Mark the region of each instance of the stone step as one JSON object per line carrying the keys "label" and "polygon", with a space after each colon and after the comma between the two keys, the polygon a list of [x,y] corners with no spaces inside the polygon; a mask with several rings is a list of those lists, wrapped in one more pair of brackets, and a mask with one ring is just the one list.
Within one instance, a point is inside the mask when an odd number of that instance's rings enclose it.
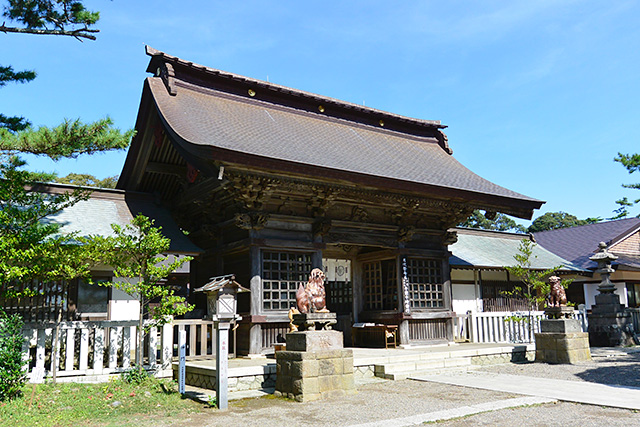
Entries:
{"label": "stone step", "polygon": [[393,373],[385,374],[382,378],[389,380],[399,380],[410,379],[417,376],[424,375],[454,374],[459,373],[463,373],[473,371],[478,369],[481,367],[474,365],[469,365],[465,366],[458,366],[443,368],[436,368],[424,370],[413,371],[397,372]]}
{"label": "stone step", "polygon": [[465,357],[463,358],[451,358],[436,360],[417,360],[410,362],[391,363],[379,364],[374,365],[374,375],[385,378],[385,375],[403,372],[429,371],[437,369],[443,369],[455,367],[471,366],[471,358]]}

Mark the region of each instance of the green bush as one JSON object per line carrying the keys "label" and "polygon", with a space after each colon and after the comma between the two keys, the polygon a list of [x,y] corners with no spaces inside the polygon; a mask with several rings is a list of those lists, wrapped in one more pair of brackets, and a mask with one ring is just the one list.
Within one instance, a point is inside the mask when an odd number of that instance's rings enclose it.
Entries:
{"label": "green bush", "polygon": [[26,362],[22,358],[22,348],[24,341],[24,337],[22,332],[23,324],[22,318],[18,314],[8,315],[0,309],[0,401],[10,400],[21,395],[21,389],[26,382],[26,371],[23,369]]}
{"label": "green bush", "polygon": [[149,376],[146,370],[139,368],[136,364],[132,368],[122,373],[122,380],[129,384],[138,385],[143,383]]}

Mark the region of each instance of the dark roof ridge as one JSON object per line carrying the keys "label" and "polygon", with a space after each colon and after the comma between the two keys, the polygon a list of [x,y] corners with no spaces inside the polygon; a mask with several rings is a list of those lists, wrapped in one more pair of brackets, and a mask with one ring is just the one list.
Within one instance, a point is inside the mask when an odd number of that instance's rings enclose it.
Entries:
{"label": "dark roof ridge", "polygon": [[504,236],[504,237],[516,240],[531,239],[531,235],[529,234],[513,232],[496,230],[491,230],[475,228],[467,227],[454,227],[452,230],[457,232],[461,234],[471,235],[475,235],[492,234]]}
{"label": "dark roof ridge", "polygon": [[[316,101],[337,105],[346,109],[357,110],[364,113],[378,115],[413,124],[430,127],[436,129],[443,129],[448,126],[443,124],[438,120],[428,120],[405,116],[333,98],[269,82],[240,75],[187,61],[180,58],[155,49],[149,46],[145,46],[146,54],[154,58],[159,58],[202,72],[215,75],[220,77],[252,84],[269,89],[290,95],[301,97]],[[147,68],[147,72],[156,73],[152,61]]]}
{"label": "dark roof ridge", "polygon": [[[411,134],[392,129],[381,127],[377,127],[370,124],[351,120],[345,117],[341,117],[322,115],[318,115],[312,112],[289,105],[278,104],[266,99],[255,99],[244,97],[238,94],[221,91],[213,88],[203,87],[191,82],[181,81],[176,83],[177,85],[209,95],[209,91],[215,92],[215,96],[226,98],[239,102],[250,104],[257,103],[262,103],[269,104],[269,108],[278,109],[286,111],[294,114],[309,115],[316,117],[322,120],[342,122],[352,127],[359,127],[376,132],[388,133],[402,137],[402,138],[420,143],[439,144],[438,138],[434,136]],[[152,79],[157,77],[148,77]]]}
{"label": "dark roof ridge", "polygon": [[141,199],[155,200],[154,196],[148,193],[136,191],[113,188],[107,188],[86,186],[82,186],[71,184],[48,182],[37,182],[30,187],[35,191],[57,194],[69,192],[73,191],[75,189],[89,190],[91,192],[90,197],[96,199],[123,199],[126,197],[135,197]]}
{"label": "dark roof ridge", "polygon": [[606,243],[610,246],[614,245],[622,241],[626,238],[635,233],[640,229],[640,221],[633,226],[611,239],[607,242]]}
{"label": "dark roof ridge", "polygon": [[634,217],[632,218],[626,218],[614,220],[604,221],[570,227],[558,228],[550,230],[546,230],[533,233],[534,235],[545,234],[549,234],[555,232],[559,232],[569,230],[574,230],[579,228],[596,227],[608,224],[619,222],[636,221],[640,221],[640,218]]}

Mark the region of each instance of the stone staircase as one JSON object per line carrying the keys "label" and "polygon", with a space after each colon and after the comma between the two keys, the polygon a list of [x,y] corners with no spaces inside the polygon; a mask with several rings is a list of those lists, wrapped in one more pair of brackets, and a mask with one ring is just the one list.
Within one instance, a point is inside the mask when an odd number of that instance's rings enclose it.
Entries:
{"label": "stone staircase", "polygon": [[523,346],[518,347],[512,346],[502,346],[498,345],[469,349],[462,348],[440,349],[430,351],[390,352],[383,354],[362,354],[354,357],[354,366],[356,378],[378,377],[390,380],[400,380],[422,374],[434,374],[456,372],[464,372],[477,369],[483,365],[506,363],[514,361],[522,361],[533,356],[531,347]]}
{"label": "stone staircase", "polygon": [[464,372],[478,368],[478,365],[473,365],[470,357],[459,357],[455,358],[445,358],[430,360],[422,360],[416,357],[416,360],[402,361],[396,361],[388,363],[374,365],[374,373],[376,377],[392,380],[401,380],[419,374],[433,374],[447,372]]}

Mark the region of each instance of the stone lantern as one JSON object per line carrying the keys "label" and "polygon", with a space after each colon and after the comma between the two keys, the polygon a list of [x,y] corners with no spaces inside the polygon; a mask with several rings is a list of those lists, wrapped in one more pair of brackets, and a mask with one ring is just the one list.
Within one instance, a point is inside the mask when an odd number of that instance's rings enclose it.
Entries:
{"label": "stone lantern", "polygon": [[619,295],[615,293],[615,286],[610,280],[610,274],[614,272],[612,264],[618,257],[608,252],[606,244],[602,241],[599,245],[599,252],[589,258],[599,264],[595,272],[600,274],[601,282],[598,287],[599,294],[595,296],[595,303],[592,307],[592,313],[588,316],[590,345],[596,347],[609,347],[629,345],[633,345],[633,325],[631,314],[625,311],[624,304],[621,304]]}
{"label": "stone lantern", "polygon": [[200,288],[195,289],[196,292],[207,292],[208,317],[215,322],[216,332],[216,389],[217,405],[220,410],[226,410],[228,407],[228,369],[229,333],[231,322],[241,320],[241,318],[237,313],[237,293],[250,291],[236,282],[234,275],[226,275],[211,278],[209,282]]}
{"label": "stone lantern", "polygon": [[200,288],[195,289],[196,292],[205,292],[207,295],[207,317],[214,321],[224,321],[241,320],[237,313],[237,294],[240,292],[247,292],[250,290],[245,288],[235,281],[235,275],[226,275],[211,278],[209,282]]}

